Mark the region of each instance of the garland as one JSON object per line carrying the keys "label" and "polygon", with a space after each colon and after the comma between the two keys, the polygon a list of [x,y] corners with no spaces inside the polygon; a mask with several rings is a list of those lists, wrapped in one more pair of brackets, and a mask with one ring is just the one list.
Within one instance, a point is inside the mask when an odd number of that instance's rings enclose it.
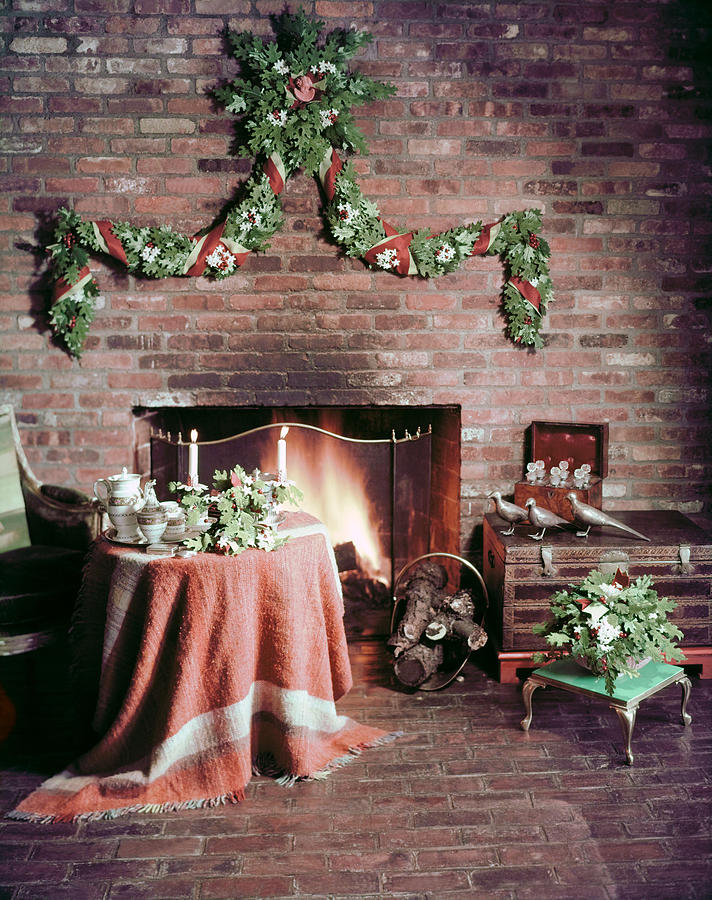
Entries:
{"label": "garland", "polygon": [[310,19],[302,12],[271,17],[277,40],[269,43],[248,33],[228,33],[233,55],[241,64],[241,76],[214,92],[227,111],[239,115],[240,154],[259,158],[236,203],[227,207],[217,223],[191,237],[165,227],[138,227],[108,220],[84,221],[77,212],[60,208],[52,245],[47,246],[54,284],[49,322],[72,356],[80,358],[94,313],[99,290],[88,266],[89,252],[108,254],[121,262],[130,272],[150,278],[207,276],[218,280],[232,275],[252,253],[267,250],[271,237],[284,223],[280,197],[289,176],[299,167],[319,178],[326,200],[324,216],[335,242],[350,256],[361,258],[368,266],[407,275],[434,277],[454,271],[462,261],[473,255],[498,255],[506,271],[502,300],[509,335],[515,343],[541,347],[540,327],[553,291],[548,267],[549,247],[540,234],[542,213],[535,209],[513,212],[489,226],[476,222],[433,235],[428,229],[402,233],[383,220],[377,206],[362,195],[352,166],[343,163],[335,150],[367,152],[364,139],[352,120],[351,107],[392,95],[394,87],[348,71],[345,64],[372,37],[367,33],[337,29],[319,43],[323,22]]}

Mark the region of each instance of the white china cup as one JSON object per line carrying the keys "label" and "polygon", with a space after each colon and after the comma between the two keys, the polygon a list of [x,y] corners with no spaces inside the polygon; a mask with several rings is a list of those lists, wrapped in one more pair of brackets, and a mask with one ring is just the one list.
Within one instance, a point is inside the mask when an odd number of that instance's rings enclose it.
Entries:
{"label": "white china cup", "polygon": [[139,523],[139,528],[149,544],[159,541],[165,532],[167,525],[167,521],[165,521],[152,524],[144,523]]}
{"label": "white china cup", "polygon": [[183,537],[186,531],[185,518],[180,512],[179,514],[175,515],[170,514],[163,537],[167,540],[177,540]]}

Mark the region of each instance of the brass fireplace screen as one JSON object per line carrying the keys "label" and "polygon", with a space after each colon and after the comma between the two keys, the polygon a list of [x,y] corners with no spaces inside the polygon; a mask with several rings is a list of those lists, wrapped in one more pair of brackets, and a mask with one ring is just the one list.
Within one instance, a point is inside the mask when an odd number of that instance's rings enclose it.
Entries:
{"label": "brass fireplace screen", "polygon": [[[352,543],[364,557],[374,556],[371,567],[374,573],[392,586],[397,574],[408,561],[430,550],[431,478],[432,429],[397,436],[393,430],[389,436],[378,439],[360,439],[342,436],[317,426],[295,422],[276,422],[216,440],[196,441],[200,482],[211,486],[214,470],[229,470],[237,463],[249,472],[256,468],[266,472],[276,472],[278,440],[286,428],[287,475],[304,493],[303,509],[316,515],[327,525],[335,544]],[[185,482],[189,471],[190,435],[165,433],[160,430],[150,435],[151,477],[156,479],[159,496],[169,497],[168,484],[172,481]]]}

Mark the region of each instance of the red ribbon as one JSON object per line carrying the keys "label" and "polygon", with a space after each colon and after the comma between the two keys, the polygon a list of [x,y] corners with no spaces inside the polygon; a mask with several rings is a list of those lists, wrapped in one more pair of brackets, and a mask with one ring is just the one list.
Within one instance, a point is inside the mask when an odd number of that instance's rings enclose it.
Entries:
{"label": "red ribbon", "polygon": [[84,280],[91,277],[91,273],[88,266],[84,266],[80,271],[77,279],[74,283],[70,284],[62,277],[58,278],[54,285],[53,289],[52,302],[54,303],[67,294],[73,291],[78,284]]}
{"label": "red ribbon", "polygon": [[471,255],[482,255],[488,251],[490,244],[490,233],[495,224],[484,225],[482,229],[472,248]]}
{"label": "red ribbon", "polygon": [[284,182],[283,178],[272,158],[270,157],[265,162],[263,166],[263,170],[269,181],[271,189],[276,196],[280,194],[284,188]]}
{"label": "red ribbon", "polygon": [[384,228],[389,234],[389,240],[384,241],[371,248],[365,253],[364,258],[369,264],[378,266],[376,256],[388,249],[392,249],[396,251],[397,255],[397,265],[393,268],[401,275],[408,275],[410,269],[411,257],[408,249],[412,239],[412,233],[399,234],[393,230],[389,225],[387,229],[386,223],[382,223]]}
{"label": "red ribbon", "polygon": [[512,276],[509,281],[519,292],[534,308],[538,313],[540,312],[541,296],[538,290],[528,281],[517,276]]}
{"label": "red ribbon", "polygon": [[206,259],[213,251],[217,246],[220,241],[225,225],[225,221],[217,225],[206,235],[204,239],[196,261],[186,273],[187,277],[196,277],[202,275],[207,265]]}
{"label": "red ribbon", "polygon": [[125,265],[128,261],[124,249],[121,243],[112,232],[112,223],[108,220],[100,220],[95,222],[98,229],[106,244],[108,252],[111,256],[117,259]]}
{"label": "red ribbon", "polygon": [[322,182],[325,193],[329,202],[333,201],[335,193],[335,184],[336,178],[343,168],[343,164],[335,150],[332,147],[331,162],[323,177]]}

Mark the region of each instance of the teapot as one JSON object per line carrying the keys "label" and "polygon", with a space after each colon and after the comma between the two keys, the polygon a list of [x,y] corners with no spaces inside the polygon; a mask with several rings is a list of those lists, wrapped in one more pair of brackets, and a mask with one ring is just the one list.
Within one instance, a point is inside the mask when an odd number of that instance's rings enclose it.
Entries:
{"label": "teapot", "polygon": [[128,473],[125,466],[120,474],[109,476],[105,479],[98,479],[94,484],[94,495],[106,511],[109,519],[115,530],[115,539],[129,543],[136,543],[140,538],[136,514],[145,502],[140,486],[140,475],[135,473]]}
{"label": "teapot", "polygon": [[143,504],[143,497],[140,486],[140,474],[128,473],[126,467],[123,467],[122,472],[108,477],[96,480],[93,487],[95,497],[102,505],[107,510],[109,505],[132,506],[136,509]]}

